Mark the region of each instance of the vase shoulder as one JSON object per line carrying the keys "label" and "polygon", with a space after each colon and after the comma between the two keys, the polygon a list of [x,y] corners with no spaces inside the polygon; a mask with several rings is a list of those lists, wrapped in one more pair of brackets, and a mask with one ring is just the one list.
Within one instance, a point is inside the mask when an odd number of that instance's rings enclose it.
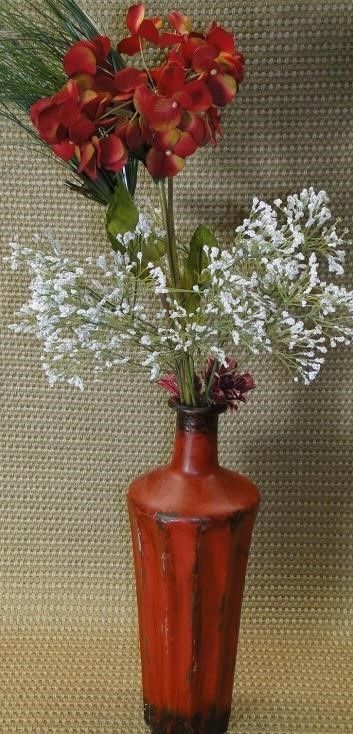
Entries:
{"label": "vase shoulder", "polygon": [[186,517],[198,519],[202,517],[221,518],[240,512],[256,510],[260,501],[260,493],[255,484],[247,477],[237,472],[219,467],[210,473],[198,475],[187,474],[174,468],[170,465],[165,465],[157,468],[136,478],[130,485],[128,497],[130,502],[148,514],[157,514],[178,518]]}

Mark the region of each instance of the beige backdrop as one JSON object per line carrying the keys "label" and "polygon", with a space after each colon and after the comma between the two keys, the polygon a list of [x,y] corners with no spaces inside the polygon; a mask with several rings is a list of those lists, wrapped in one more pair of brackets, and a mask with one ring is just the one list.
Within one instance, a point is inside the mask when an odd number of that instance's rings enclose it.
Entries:
{"label": "beige backdrop", "polygon": [[[162,395],[143,378],[113,374],[102,385],[89,384],[83,395],[64,387],[49,390],[40,371],[38,345],[8,333],[6,325],[26,295],[25,281],[2,265],[1,432],[2,477],[0,551],[1,594],[0,599],[0,734],[35,732],[39,734],[141,734],[146,731],[141,714],[140,675],[131,558],[125,503],[127,482],[140,471],[167,459],[174,426]],[[263,497],[248,576],[230,733],[235,734],[348,734],[353,731],[352,650],[352,354],[343,349],[331,356],[319,382],[309,389],[286,382],[268,365],[253,365],[259,386],[246,409],[222,422],[221,450],[224,463],[250,474],[262,489]],[[352,58],[353,4],[351,0],[240,0],[236,3],[177,0],[172,4],[205,24],[211,16],[235,30],[248,60],[246,78],[238,101],[226,116],[224,141],[215,151],[205,150],[195,155],[177,181],[178,213],[186,228],[201,220],[220,230],[230,229],[255,194],[272,198],[312,185],[329,190],[334,210],[352,227]],[[39,158],[26,145],[26,138],[15,128],[1,122],[2,246],[15,231],[24,238],[50,224],[69,252],[96,253],[106,247],[100,207],[83,202],[64,188],[64,175],[56,163]],[[115,37],[125,5],[124,1],[81,2],[104,29]],[[167,9],[167,2],[155,0],[148,5],[154,14]]]}

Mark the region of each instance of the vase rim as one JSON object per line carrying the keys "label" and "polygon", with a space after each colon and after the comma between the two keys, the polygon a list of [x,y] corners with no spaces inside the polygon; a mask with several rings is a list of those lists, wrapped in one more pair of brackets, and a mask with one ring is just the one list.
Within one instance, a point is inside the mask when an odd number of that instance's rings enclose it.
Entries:
{"label": "vase rim", "polygon": [[207,406],[197,407],[184,405],[180,403],[177,399],[171,398],[168,402],[169,406],[174,410],[179,413],[191,416],[207,416],[218,415],[226,412],[228,407],[226,403],[215,403]]}

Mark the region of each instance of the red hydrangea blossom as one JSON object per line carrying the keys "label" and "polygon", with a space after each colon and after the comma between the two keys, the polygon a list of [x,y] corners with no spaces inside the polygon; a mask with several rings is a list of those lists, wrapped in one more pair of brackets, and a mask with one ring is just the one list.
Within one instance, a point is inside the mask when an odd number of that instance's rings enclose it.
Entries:
{"label": "red hydrangea blossom", "polygon": [[102,169],[120,172],[131,155],[141,160],[155,179],[174,176],[183,169],[187,157],[209,142],[215,144],[221,132],[221,111],[235,96],[243,77],[244,57],[237,51],[233,35],[214,22],[206,33],[193,32],[190,18],[176,11],[168,13],[168,22],[171,30],[164,30],[162,18],[146,18],[145,4],[139,3],[128,8],[126,22],[130,34],[117,45],[118,52],[131,56],[140,53],[147,43],[165,51],[164,59],[158,67],[140,69],[128,66],[116,73],[111,60],[111,40],[104,35],[75,43],[66,53],[63,63],[68,80],[64,87],[52,97],[40,100],[30,107],[31,118],[41,137],[52,149],[54,153],[67,161],[75,157],[79,166],[78,171],[95,180]]}

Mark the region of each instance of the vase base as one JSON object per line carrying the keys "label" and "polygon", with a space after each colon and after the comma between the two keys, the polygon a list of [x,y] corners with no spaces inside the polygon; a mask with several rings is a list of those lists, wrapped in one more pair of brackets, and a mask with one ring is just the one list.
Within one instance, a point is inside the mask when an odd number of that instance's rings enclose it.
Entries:
{"label": "vase base", "polygon": [[147,724],[150,727],[152,734],[226,734],[230,716],[230,711],[226,711],[221,713],[216,711],[214,707],[210,708],[206,714],[196,713],[190,718],[166,710],[158,711],[155,706],[145,703],[144,710],[144,717]]}

